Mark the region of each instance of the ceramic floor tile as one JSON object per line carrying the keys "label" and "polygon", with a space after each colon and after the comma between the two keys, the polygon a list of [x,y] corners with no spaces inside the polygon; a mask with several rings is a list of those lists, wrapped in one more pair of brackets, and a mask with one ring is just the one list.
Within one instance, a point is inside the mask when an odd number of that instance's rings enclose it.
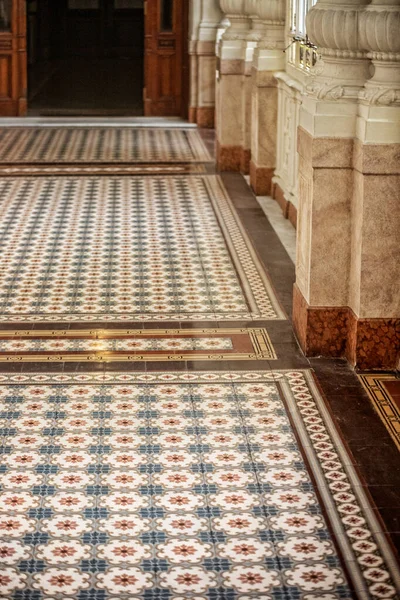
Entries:
{"label": "ceramic floor tile", "polygon": [[96,128],[92,127],[52,127],[44,128],[26,127],[8,128],[0,128],[0,163],[14,164],[19,163],[45,164],[64,163],[94,164],[99,163],[166,162],[164,163],[183,162],[210,161],[211,157],[199,133],[194,129],[175,128],[171,129],[151,129],[107,127]]}
{"label": "ceramic floor tile", "polygon": [[266,275],[245,232],[242,228],[219,176],[190,176],[185,178],[171,177],[113,177],[3,178],[0,183],[0,192],[3,202],[1,209],[0,241],[2,252],[0,262],[0,322],[149,321],[276,319],[285,318]]}
{"label": "ceramic floor tile", "polygon": [[0,363],[13,362],[44,362],[55,361],[64,362],[95,361],[99,362],[132,361],[150,361],[227,360],[273,360],[277,358],[266,328],[250,328],[242,329],[232,328],[202,329],[113,329],[74,329],[64,330],[0,331]]}
{"label": "ceramic floor tile", "polygon": [[[391,549],[379,532],[374,514],[358,486],[359,482],[308,372],[263,371],[256,373],[98,373],[53,374],[35,373],[0,375],[0,418],[3,457],[0,475],[0,589],[3,598],[66,598],[74,600],[189,598],[222,600],[305,599],[395,598],[394,582],[399,574],[391,558]],[[319,481],[319,496],[312,482]]]}

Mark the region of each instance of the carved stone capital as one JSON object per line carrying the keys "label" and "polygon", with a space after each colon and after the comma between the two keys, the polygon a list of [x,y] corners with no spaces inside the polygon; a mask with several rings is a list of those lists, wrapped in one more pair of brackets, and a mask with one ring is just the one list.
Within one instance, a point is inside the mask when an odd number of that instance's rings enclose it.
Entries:
{"label": "carved stone capital", "polygon": [[259,0],[257,6],[257,15],[265,25],[280,25],[284,24],[285,16],[285,0]]}
{"label": "carved stone capital", "polygon": [[360,15],[359,22],[359,33],[360,47],[366,51],[391,55],[400,53],[400,6],[390,5],[390,6],[370,4],[365,9]]}
{"label": "carved stone capital", "polygon": [[400,6],[375,4],[371,2],[360,16],[359,29],[360,45],[367,53],[368,58],[372,60],[374,71],[372,78],[366,83],[365,88],[360,95],[360,99],[367,104],[382,106],[400,106]]}
{"label": "carved stone capital", "polygon": [[321,2],[317,2],[307,13],[306,22],[307,32],[310,40],[320,48],[342,51],[350,51],[357,52],[359,49],[358,36],[358,21],[364,5],[354,5],[329,4]]}
{"label": "carved stone capital", "polygon": [[219,0],[221,9],[229,20],[229,26],[223,35],[223,40],[241,40],[245,39],[251,26],[251,21],[245,10],[245,0]]}
{"label": "carved stone capital", "polygon": [[356,102],[360,92],[369,76],[369,63],[364,50],[360,47],[358,26],[360,17],[366,5],[357,2],[347,3],[320,0],[308,12],[306,19],[307,30],[310,40],[317,45],[319,57],[315,66],[311,71],[306,88],[306,93],[319,99],[334,100],[346,99]]}

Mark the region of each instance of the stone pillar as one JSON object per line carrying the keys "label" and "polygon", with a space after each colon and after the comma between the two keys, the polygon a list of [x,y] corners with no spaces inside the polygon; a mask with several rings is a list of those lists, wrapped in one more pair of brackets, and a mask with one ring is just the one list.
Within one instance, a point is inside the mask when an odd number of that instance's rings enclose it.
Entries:
{"label": "stone pillar", "polygon": [[372,62],[373,76],[366,83],[360,95],[353,160],[354,172],[354,192],[352,200],[352,255],[350,271],[348,357],[351,362],[363,368],[399,368],[400,346],[400,1],[395,0],[388,3],[372,0],[361,14],[359,24],[360,45]]}
{"label": "stone pillar", "polygon": [[217,0],[204,0],[192,3],[192,15],[193,23],[190,42],[189,43],[191,84],[190,89],[190,99],[189,118],[190,122],[197,123],[199,127],[213,128],[215,119],[215,81],[216,61],[215,46],[218,28],[221,17],[221,12]]}
{"label": "stone pillar", "polygon": [[[397,104],[398,94],[392,89],[397,69],[385,64],[370,78],[371,60],[383,60],[365,51],[367,44],[372,44],[371,35],[364,32],[364,25],[374,10],[372,4],[367,7],[361,0],[331,2],[319,0],[307,15],[307,29],[310,39],[317,45],[320,56],[303,96],[298,135],[299,170],[299,201],[296,282],[294,293],[293,320],[298,337],[306,355],[344,356],[361,368],[390,367],[395,365],[395,329],[399,322],[399,282],[398,232],[399,204],[395,205],[394,196],[399,180],[395,165],[396,146],[371,146],[366,135],[389,128],[394,137],[395,126],[387,122],[389,111],[394,118],[395,106],[382,107],[378,121],[376,87],[380,85],[385,71],[388,84],[382,97],[390,99],[389,104]],[[390,37],[388,26],[376,20],[370,30],[380,30],[386,45]],[[382,4],[376,12],[382,13]],[[397,296],[394,289],[397,281]]]}
{"label": "stone pillar", "polygon": [[243,111],[242,117],[243,125],[243,137],[241,161],[241,172],[245,174],[249,173],[251,154],[251,139],[252,117],[252,68],[254,52],[257,46],[258,42],[262,39],[264,27],[257,13],[257,8],[259,0],[245,0],[245,11],[251,21],[251,26],[246,37],[245,44],[246,44],[244,56],[244,69],[242,89],[243,97],[242,107]]}
{"label": "stone pillar", "polygon": [[245,59],[246,39],[250,26],[250,20],[245,13],[245,0],[220,0],[221,9],[229,20],[230,24],[222,36],[219,47],[219,57],[217,71],[217,106],[216,115],[217,165],[220,170],[240,171],[242,162],[242,153],[244,133],[243,112],[243,82]]}
{"label": "stone pillar", "polygon": [[272,179],[276,165],[277,111],[278,104],[277,83],[274,77],[274,73],[285,69],[284,37],[285,0],[257,0],[257,14],[262,24],[263,34],[254,51],[252,70],[252,113],[251,146],[250,179],[252,188],[257,195],[267,195],[271,193]]}

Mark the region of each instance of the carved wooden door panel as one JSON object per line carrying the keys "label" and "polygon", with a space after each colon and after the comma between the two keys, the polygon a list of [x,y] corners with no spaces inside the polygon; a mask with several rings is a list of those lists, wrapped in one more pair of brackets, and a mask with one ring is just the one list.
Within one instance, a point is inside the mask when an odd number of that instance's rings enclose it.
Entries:
{"label": "carved wooden door panel", "polygon": [[184,112],[185,82],[185,56],[187,29],[187,12],[188,0],[147,0],[145,12],[145,81],[144,100],[146,116],[180,116]]}
{"label": "carved wooden door panel", "polygon": [[26,44],[26,5],[25,0],[0,0],[0,116],[21,116],[27,113],[27,67]]}

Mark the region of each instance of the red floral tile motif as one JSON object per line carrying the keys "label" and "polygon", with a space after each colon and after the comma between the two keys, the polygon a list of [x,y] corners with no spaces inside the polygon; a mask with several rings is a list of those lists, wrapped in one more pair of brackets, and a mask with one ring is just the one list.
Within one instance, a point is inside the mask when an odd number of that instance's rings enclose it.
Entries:
{"label": "red floral tile motif", "polygon": [[[217,176],[159,177],[64,177],[57,178],[2,178],[0,192],[4,214],[9,215],[3,225],[4,242],[0,263],[0,321],[24,322],[43,321],[175,321],[221,319],[232,320],[285,318],[262,268],[239,221],[221,181]],[[167,351],[183,351],[188,340],[165,340],[152,343]],[[121,351],[142,351],[148,340],[131,342],[115,341]],[[65,351],[65,341],[52,340],[53,351]],[[20,341],[11,341],[13,351],[23,350]],[[29,348],[38,343],[27,341]],[[23,203],[17,211],[15,203]],[[97,348],[99,342],[89,342]]]}
{"label": "red floral tile motif", "polygon": [[[397,572],[394,563],[386,562],[391,552],[378,530],[365,497],[358,501],[362,491],[308,372],[253,372],[247,373],[131,373],[56,375],[36,374],[0,375],[0,423],[3,459],[0,480],[0,596],[6,599],[38,597],[65,598],[69,600],[165,597],[221,600],[229,595],[238,600],[272,599],[276,594],[295,598],[337,600],[351,597],[350,584],[362,597],[395,599]],[[337,553],[330,529],[346,560],[346,571]],[[311,475],[320,482],[320,501],[315,493]]]}

